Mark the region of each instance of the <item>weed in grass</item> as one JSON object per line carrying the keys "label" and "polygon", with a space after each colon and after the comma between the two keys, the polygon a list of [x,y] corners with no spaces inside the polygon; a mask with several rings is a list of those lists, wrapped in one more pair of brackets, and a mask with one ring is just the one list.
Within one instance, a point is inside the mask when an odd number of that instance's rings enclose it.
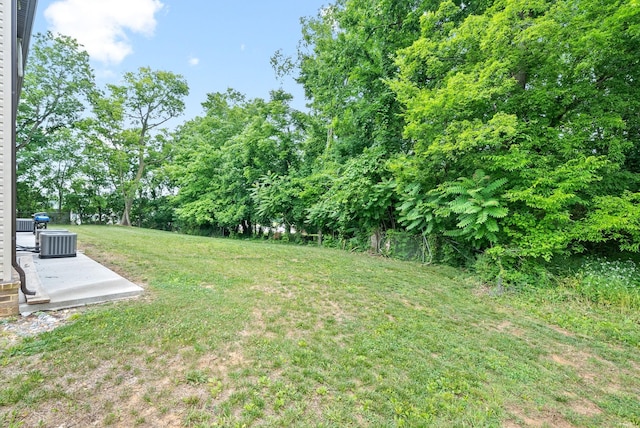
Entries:
{"label": "weed in grass", "polygon": [[243,405],[243,410],[242,414],[245,419],[252,421],[257,419],[263,416],[264,412],[265,403],[264,399],[260,396],[256,394],[252,397],[251,401]]}
{"label": "weed in grass", "polygon": [[205,383],[208,381],[208,377],[206,373],[200,370],[194,369],[195,370],[190,370],[186,372],[185,377],[187,383],[196,385]]}
{"label": "weed in grass", "polygon": [[325,396],[328,394],[328,390],[326,386],[321,386],[317,388],[316,389],[316,394],[317,394],[321,396]]}
{"label": "weed in grass", "polygon": [[218,398],[222,392],[224,388],[223,389],[223,384],[221,380],[214,379],[210,379],[209,382],[210,386],[209,389],[209,393],[212,398]]}
{"label": "weed in grass", "polygon": [[271,379],[270,381],[269,377],[262,375],[258,380],[258,385],[263,388],[268,388],[271,383]]}
{"label": "weed in grass", "polygon": [[194,407],[199,405],[201,401],[199,396],[194,395],[190,395],[192,396],[184,397],[182,401],[188,406],[190,407]]}
{"label": "weed in grass", "polygon": [[199,427],[210,426],[206,425],[211,419],[211,415],[207,412],[200,410],[192,409],[188,411],[184,421],[184,425],[188,427]]}
{"label": "weed in grass", "polygon": [[104,418],[103,423],[105,426],[109,426],[114,425],[118,422],[120,418],[117,412],[109,412]]}

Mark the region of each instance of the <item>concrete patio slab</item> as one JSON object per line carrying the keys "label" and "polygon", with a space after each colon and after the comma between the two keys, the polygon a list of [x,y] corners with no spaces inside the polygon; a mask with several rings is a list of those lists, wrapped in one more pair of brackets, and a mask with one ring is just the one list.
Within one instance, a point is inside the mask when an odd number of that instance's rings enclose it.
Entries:
{"label": "concrete patio slab", "polygon": [[18,247],[17,256],[19,264],[25,271],[27,278],[27,288],[36,292],[36,296],[25,296],[20,292],[19,310],[22,315],[26,315],[40,311],[57,310],[123,299],[137,296],[144,292],[142,288],[119,275],[79,252],[76,257],[39,259],[37,254],[29,250],[35,247],[35,238],[32,233],[22,232],[16,234],[16,242]]}

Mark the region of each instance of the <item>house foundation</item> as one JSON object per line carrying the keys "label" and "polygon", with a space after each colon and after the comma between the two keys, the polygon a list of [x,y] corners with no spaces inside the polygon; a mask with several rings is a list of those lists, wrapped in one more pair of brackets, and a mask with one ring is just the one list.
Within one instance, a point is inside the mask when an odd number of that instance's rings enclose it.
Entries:
{"label": "house foundation", "polygon": [[20,280],[14,280],[16,281],[0,283],[0,318],[19,315],[19,298]]}

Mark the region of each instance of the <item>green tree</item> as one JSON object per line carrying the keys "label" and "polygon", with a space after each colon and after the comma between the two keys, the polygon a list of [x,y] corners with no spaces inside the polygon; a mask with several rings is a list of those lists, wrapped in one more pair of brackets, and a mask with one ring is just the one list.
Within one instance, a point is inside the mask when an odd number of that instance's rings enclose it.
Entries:
{"label": "green tree", "polygon": [[75,40],[63,35],[48,33],[35,35],[29,58],[29,63],[24,78],[17,118],[16,141],[18,152],[31,145],[42,146],[47,144],[49,137],[54,135],[57,130],[72,127],[79,121],[86,108],[86,101],[95,88],[93,72],[89,64],[89,56]]}
{"label": "green tree", "polygon": [[97,118],[93,125],[97,133],[94,143],[108,166],[115,185],[122,198],[124,205],[120,223],[127,226],[131,225],[130,214],[134,200],[139,191],[143,179],[149,168],[160,165],[166,156],[168,139],[162,126],[182,113],[184,109],[184,99],[188,94],[189,88],[182,76],[166,71],[156,71],[143,67],[135,73],[131,72],[125,73],[122,85],[107,85],[108,94],[94,97],[93,103]]}
{"label": "green tree", "polygon": [[[314,117],[324,128],[324,144],[318,144],[320,133],[313,129],[314,154],[320,152],[307,172],[309,179],[305,182],[303,194],[318,195],[318,199],[308,202],[309,220],[326,231],[335,231],[345,238],[372,233],[396,225],[396,214],[391,207],[398,199],[394,191],[395,183],[389,179],[388,162],[393,159],[408,159],[412,157],[415,139],[403,132],[406,125],[404,113],[405,107],[389,82],[398,79],[400,69],[394,60],[399,51],[409,47],[421,37],[421,18],[426,12],[437,10],[440,0],[415,0],[400,2],[393,0],[339,0],[320,10],[316,17],[303,20],[303,36],[298,55],[299,81],[304,87]],[[492,2],[491,1],[459,2],[457,23],[468,16],[482,12]],[[361,177],[352,176],[355,182],[366,181],[360,189],[349,184],[343,176],[359,173]],[[352,194],[348,203],[340,203],[341,195]],[[380,163],[374,166],[369,163],[373,160]],[[323,183],[317,177],[325,177]]]}
{"label": "green tree", "polygon": [[304,87],[312,108],[325,121],[327,149],[340,156],[348,157],[358,155],[367,147],[380,146],[391,152],[409,150],[409,142],[401,135],[404,124],[401,114],[402,107],[384,80],[395,77],[397,68],[393,62],[393,56],[398,49],[408,46],[419,36],[419,18],[425,9],[427,2],[415,0],[402,2],[386,0],[341,0],[321,10],[317,17],[303,20],[303,36],[298,56],[300,73],[298,80]]}
{"label": "green tree", "polygon": [[[357,156],[367,147],[382,147],[389,153],[408,152],[412,150],[413,141],[403,135],[404,121],[402,104],[386,82],[398,77],[398,66],[393,62],[398,50],[411,46],[421,35],[420,19],[424,13],[438,8],[439,0],[338,0],[333,4],[321,9],[316,17],[304,19],[302,23],[302,38],[298,55],[299,76],[298,81],[303,85],[313,111],[323,119],[326,127],[326,145],[329,151],[341,157]],[[473,13],[481,13],[491,1],[485,0],[466,2],[459,0],[457,21]]]}
{"label": "green tree", "polygon": [[82,156],[82,143],[81,138],[78,134],[66,129],[60,129],[50,140],[49,144],[41,150],[41,157],[44,161],[39,164],[31,174],[37,174],[37,183],[46,193],[51,201],[55,201],[59,216],[66,207],[67,197],[71,190],[71,183],[79,177],[82,172],[81,167],[83,161]]}
{"label": "green tree", "polygon": [[[244,95],[229,89],[226,93],[207,94],[207,99],[203,104],[205,115],[188,121],[178,129],[175,138],[175,154],[172,164],[166,167],[178,191],[174,199],[177,215],[184,227],[192,230],[216,227],[224,228],[219,212],[223,211],[227,202],[233,203],[226,209],[236,209],[237,204],[232,199],[223,201],[219,197],[223,193],[232,194],[233,190],[223,184],[223,176],[240,176],[238,169],[224,168],[224,148],[227,143],[241,133],[246,123],[245,109],[247,104]],[[240,187],[235,189],[241,190],[243,185],[239,181]]]}
{"label": "green tree", "polygon": [[255,219],[262,225],[270,227],[274,224],[284,225],[286,235],[290,232],[292,228],[299,230],[304,228],[305,218],[304,206],[302,205],[301,194],[303,189],[301,180],[292,172],[288,175],[282,176],[270,172],[261,177],[253,184],[253,188],[251,194],[256,212]]}
{"label": "green tree", "polygon": [[394,194],[394,185],[384,159],[386,154],[383,148],[365,149],[361,155],[351,158],[343,165],[334,165],[335,171],[330,174],[331,180],[322,184],[327,187],[308,208],[308,220],[310,224],[326,232],[338,232],[342,238],[349,238],[359,235],[365,235],[367,239],[372,234],[376,234],[383,230],[394,227],[395,217],[393,208],[395,203]]}
{"label": "green tree", "polygon": [[638,160],[638,109],[639,69],[633,65],[639,55],[638,34],[639,12],[631,1],[599,2],[591,0],[567,1],[540,1],[496,0],[483,13],[464,16],[463,8],[451,1],[442,1],[438,9],[421,16],[422,36],[409,47],[400,51],[396,60],[401,74],[390,84],[405,107],[405,136],[415,142],[415,155],[397,170],[400,187],[415,183],[426,190],[453,185],[460,178],[468,181],[477,169],[485,169],[494,179],[505,179],[507,183],[495,196],[509,209],[510,215],[501,219],[503,234],[498,242],[515,248],[521,256],[550,258],[554,254],[573,251],[577,239],[589,240],[580,231],[600,197],[638,191],[638,172],[628,168]]}
{"label": "green tree", "polygon": [[80,163],[78,159],[82,118],[88,97],[95,91],[94,76],[89,64],[89,56],[75,40],[69,37],[48,33],[35,35],[23,83],[22,94],[18,108],[16,132],[16,143],[17,179],[19,186],[17,198],[20,211],[26,213],[51,208],[48,201],[57,200],[57,209],[62,210],[69,180],[79,172]]}
{"label": "green tree", "polygon": [[236,91],[230,90],[225,93],[209,94],[207,100],[203,105],[206,115],[187,122],[178,132],[176,157],[169,169],[179,191],[175,199],[178,216],[185,225],[194,228],[219,227],[228,233],[236,231],[240,225],[245,233],[250,233],[257,216],[251,189],[265,176],[272,174],[285,176],[301,162],[299,148],[302,137],[298,123],[299,114],[289,107],[291,96],[281,91],[272,92],[270,101],[260,99],[248,100]]}

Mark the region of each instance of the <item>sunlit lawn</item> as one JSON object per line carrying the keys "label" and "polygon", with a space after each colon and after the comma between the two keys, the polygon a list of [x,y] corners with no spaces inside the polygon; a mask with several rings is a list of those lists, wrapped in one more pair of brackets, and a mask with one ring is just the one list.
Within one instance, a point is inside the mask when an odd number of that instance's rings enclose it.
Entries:
{"label": "sunlit lawn", "polygon": [[0,353],[0,422],[2,426],[214,426],[390,427],[395,426],[640,426],[640,360],[638,316],[618,309],[589,306],[574,298],[569,291],[547,290],[496,295],[454,268],[427,266],[335,250],[249,241],[215,239],[136,229],[79,226],[80,245],[87,254],[146,287],[145,298],[95,307],[81,313],[66,326],[22,342]]}

